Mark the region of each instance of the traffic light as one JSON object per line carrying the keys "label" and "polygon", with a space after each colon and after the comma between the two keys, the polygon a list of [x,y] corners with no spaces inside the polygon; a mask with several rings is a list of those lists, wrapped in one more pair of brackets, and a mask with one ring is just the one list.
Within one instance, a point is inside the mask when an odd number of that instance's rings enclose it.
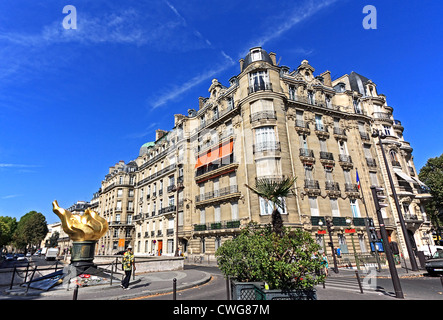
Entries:
{"label": "traffic light", "polygon": [[377,235],[374,223],[373,218],[367,218],[368,224],[369,235],[371,242],[375,242],[379,241],[379,239]]}
{"label": "traffic light", "polygon": [[375,205],[376,206],[376,210],[380,210],[380,209],[388,206],[388,204],[386,203],[384,203],[384,201],[387,197],[384,194],[384,189],[380,187],[371,187],[371,189],[375,189],[375,192],[373,192]]}

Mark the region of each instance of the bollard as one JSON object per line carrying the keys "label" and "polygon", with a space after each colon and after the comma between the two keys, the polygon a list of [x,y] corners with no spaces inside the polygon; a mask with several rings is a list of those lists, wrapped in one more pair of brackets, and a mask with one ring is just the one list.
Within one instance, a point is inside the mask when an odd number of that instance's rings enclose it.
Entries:
{"label": "bollard", "polygon": [[114,267],[114,262],[112,262],[111,269],[110,284],[112,286],[113,279]]}
{"label": "bollard", "polygon": [[173,300],[176,300],[176,284],[177,280],[175,277],[173,280]]}
{"label": "bollard", "polygon": [[363,289],[360,278],[358,271],[355,271],[355,272],[357,279],[361,294],[365,293],[363,291]]}
{"label": "bollard", "polygon": [[26,268],[26,272],[23,283],[26,283],[28,275],[29,270],[29,266],[30,264],[28,260]]}
{"label": "bollard", "polygon": [[16,271],[16,266],[14,265],[13,273],[12,276],[10,286],[9,290],[10,289],[11,291],[13,284]]}
{"label": "bollard", "polygon": [[32,273],[31,278],[28,283],[27,286],[26,290],[26,294],[28,293],[30,285],[33,279],[38,266],[35,266],[35,267]]}
{"label": "bollard", "polygon": [[227,296],[227,300],[231,300],[230,297],[230,281],[229,276],[227,276],[226,281],[226,286]]}
{"label": "bollard", "polygon": [[74,290],[73,296],[73,300],[77,300],[78,296],[78,291],[79,287],[78,284],[77,284]]}
{"label": "bollard", "polygon": [[442,287],[443,287],[443,275],[440,275],[440,279]]}

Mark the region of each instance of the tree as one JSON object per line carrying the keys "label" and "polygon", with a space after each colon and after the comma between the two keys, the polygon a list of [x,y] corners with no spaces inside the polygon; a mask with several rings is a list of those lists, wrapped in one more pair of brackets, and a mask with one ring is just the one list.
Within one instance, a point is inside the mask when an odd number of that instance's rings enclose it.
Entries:
{"label": "tree", "polygon": [[261,228],[255,223],[250,223],[238,236],[223,243],[216,252],[218,266],[224,275],[231,277],[240,282],[266,282],[271,289],[291,290],[296,289],[311,289],[315,285],[324,281],[325,276],[320,273],[322,260],[315,256],[320,247],[311,236],[310,233],[299,228],[292,230],[283,226],[280,234],[275,233],[271,224]]}
{"label": "tree", "polygon": [[59,233],[58,231],[55,231],[48,240],[48,245],[46,246],[51,247],[56,247],[58,245]]}
{"label": "tree", "polygon": [[13,237],[15,246],[20,249],[24,249],[29,246],[35,246],[39,245],[46,235],[48,231],[46,220],[43,214],[35,211],[31,211],[21,217],[20,221],[18,222],[16,231]]}
{"label": "tree", "polygon": [[431,221],[438,229],[441,223],[443,216],[443,154],[438,157],[433,158],[429,158],[425,166],[420,169],[419,178],[425,185],[429,187],[432,198],[427,202],[426,207],[426,211]]}
{"label": "tree", "polygon": [[281,215],[279,209],[284,209],[284,199],[292,192],[292,188],[295,182],[296,177],[291,178],[284,178],[280,181],[275,180],[266,178],[258,179],[256,183],[256,187],[251,187],[246,184],[247,187],[260,197],[266,200],[271,202],[273,206],[272,219],[272,223],[273,231],[277,234],[282,234],[283,227],[283,223]]}
{"label": "tree", "polygon": [[16,218],[15,218],[0,216],[0,247],[2,247],[12,242],[13,235],[17,227],[17,223]]}

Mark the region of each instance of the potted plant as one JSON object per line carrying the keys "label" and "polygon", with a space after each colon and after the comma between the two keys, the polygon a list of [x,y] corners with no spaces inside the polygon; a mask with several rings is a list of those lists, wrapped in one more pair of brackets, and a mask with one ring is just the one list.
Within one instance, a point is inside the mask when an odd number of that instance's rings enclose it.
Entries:
{"label": "potted plant", "polygon": [[321,259],[316,257],[316,253],[320,248],[311,237],[310,233],[299,228],[291,229],[283,226],[282,220],[278,208],[282,206],[282,199],[289,194],[295,179],[284,179],[278,182],[263,179],[258,181],[256,187],[251,189],[262,197],[270,201],[275,205],[272,215],[272,225],[260,226],[256,223],[251,222],[237,237],[227,241],[217,250],[216,255],[219,267],[224,275],[233,279],[236,288],[233,292],[234,298],[242,299],[241,291],[248,292],[253,296],[248,298],[265,299],[316,299],[314,285],[324,281],[324,275],[320,275],[321,265]]}

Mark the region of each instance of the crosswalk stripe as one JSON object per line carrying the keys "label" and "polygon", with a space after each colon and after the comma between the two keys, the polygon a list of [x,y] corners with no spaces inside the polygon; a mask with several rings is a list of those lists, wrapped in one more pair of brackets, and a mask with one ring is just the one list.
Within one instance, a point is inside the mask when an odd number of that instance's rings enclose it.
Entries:
{"label": "crosswalk stripe", "polygon": [[[326,291],[329,288],[340,290],[351,291],[360,293],[360,288],[356,277],[350,276],[346,276],[342,277],[328,277],[325,283],[325,287]],[[377,291],[377,287],[372,285],[367,285],[367,281],[370,279],[365,279],[367,280],[362,282],[363,292],[366,293],[380,293],[380,291]],[[318,290],[324,289],[322,284],[317,285]]]}

